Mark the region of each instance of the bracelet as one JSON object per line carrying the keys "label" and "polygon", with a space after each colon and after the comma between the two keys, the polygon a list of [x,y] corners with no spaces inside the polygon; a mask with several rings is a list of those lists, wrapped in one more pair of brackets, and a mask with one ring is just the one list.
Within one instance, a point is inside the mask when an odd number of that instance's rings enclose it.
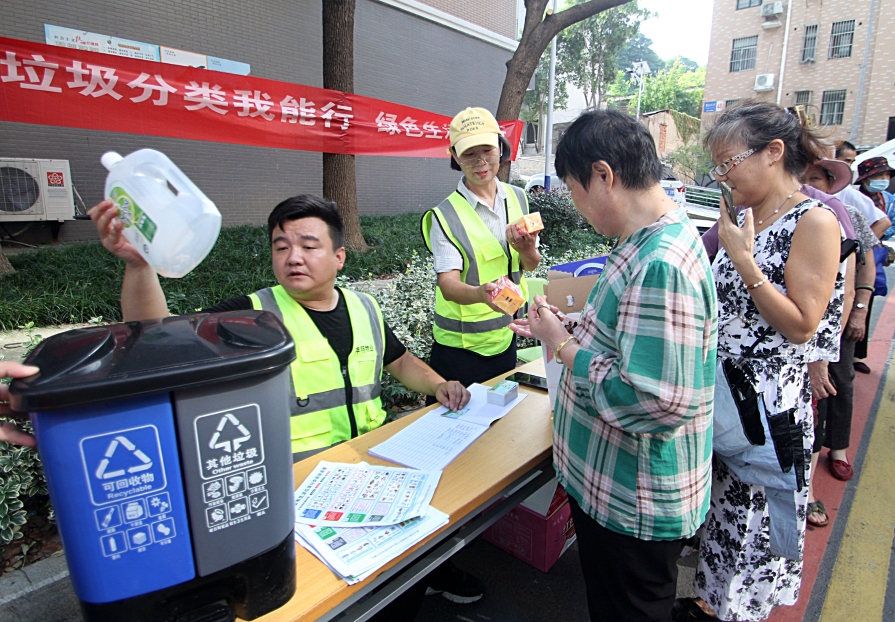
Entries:
{"label": "bracelet", "polygon": [[746,289],[749,290],[753,290],[763,285],[768,282],[768,277],[765,276],[762,280],[754,284],[750,285],[746,285]]}
{"label": "bracelet", "polygon": [[873,292],[876,289],[872,286],[866,285],[856,285],[854,290],[865,290]]}
{"label": "bracelet", "polygon": [[573,334],[566,339],[555,349],[554,354],[555,359],[562,364],[560,357],[560,352],[569,342],[573,340],[577,343],[578,341],[577,339]]}

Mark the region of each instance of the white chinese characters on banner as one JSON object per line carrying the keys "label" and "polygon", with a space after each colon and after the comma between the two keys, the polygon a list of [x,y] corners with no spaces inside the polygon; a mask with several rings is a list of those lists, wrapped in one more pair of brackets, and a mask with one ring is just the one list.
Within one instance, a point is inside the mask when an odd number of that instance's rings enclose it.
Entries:
{"label": "white chinese characters on banner", "polygon": [[[68,87],[74,89],[82,89],[79,94],[87,96],[99,97],[105,95],[109,95],[117,100],[122,98],[121,94],[117,93],[114,89],[117,84],[118,80],[114,69],[95,65],[87,65],[87,69],[83,68],[81,61],[73,61],[73,66],[65,70],[73,75],[73,79],[66,83]],[[89,82],[84,79],[89,74]]]}
{"label": "white chinese characters on banner", "polygon": [[146,80],[151,76],[147,73],[142,73],[139,77],[129,83],[128,86],[133,89],[142,88],[144,91],[142,95],[130,98],[132,102],[139,103],[145,101],[151,97],[154,91],[158,93],[158,98],[153,100],[153,104],[159,106],[166,106],[169,92],[174,93],[178,90],[167,84],[161,76],[157,74],[154,77],[157,85],[146,84]]}
{"label": "white chinese characters on banner", "polygon": [[[0,83],[17,83],[20,88],[61,94],[64,88],[77,91],[82,95],[97,98],[105,96],[138,104],[149,101],[155,106],[166,107],[171,101],[169,94],[182,92],[167,83],[162,75],[142,72],[135,78],[122,71],[126,77],[119,76],[115,68],[74,60],[69,61],[69,67],[62,63],[48,62],[43,54],[26,54],[0,50]],[[197,112],[206,110],[219,115],[226,115],[234,109],[239,117],[273,122],[279,116],[280,122],[308,126],[317,125],[320,120],[324,128],[346,131],[353,125],[356,116],[352,105],[331,101],[320,105],[304,97],[285,96],[278,102],[267,93],[260,90],[234,90],[230,93],[219,85],[208,82],[190,81],[182,86],[183,109]],[[448,126],[434,121],[424,121],[405,115],[400,121],[397,114],[380,111],[375,120],[377,131],[393,136],[401,135],[412,138],[443,139],[448,135]]]}
{"label": "white chinese characters on banner", "polygon": [[426,138],[443,139],[448,135],[449,129],[449,125],[438,125],[431,121],[427,121],[423,125],[421,130],[417,120],[410,117],[406,117],[400,122],[397,121],[397,115],[387,113],[382,111],[376,116],[377,132],[386,132],[390,135],[394,135],[404,133],[407,137],[416,138],[424,137]]}

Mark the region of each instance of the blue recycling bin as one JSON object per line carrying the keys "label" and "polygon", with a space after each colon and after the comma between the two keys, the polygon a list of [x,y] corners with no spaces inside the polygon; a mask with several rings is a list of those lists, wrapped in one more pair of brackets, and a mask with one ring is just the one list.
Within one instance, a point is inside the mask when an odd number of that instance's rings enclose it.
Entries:
{"label": "blue recycling bin", "polygon": [[288,405],[294,344],[286,329],[274,315],[260,310],[219,314],[202,314],[73,330],[45,340],[26,361],[41,368],[39,374],[11,384],[12,405],[18,410],[30,412],[74,588],[87,621],[155,621],[252,619],[283,605],[295,592],[294,491]]}

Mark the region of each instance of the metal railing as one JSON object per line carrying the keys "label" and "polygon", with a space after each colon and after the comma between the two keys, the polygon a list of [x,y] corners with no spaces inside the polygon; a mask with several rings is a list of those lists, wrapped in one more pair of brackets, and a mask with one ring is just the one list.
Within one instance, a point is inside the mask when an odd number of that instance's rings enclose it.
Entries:
{"label": "metal railing", "polygon": [[720,198],[721,194],[719,189],[709,188],[701,186],[686,185],[686,201],[688,204],[697,205],[710,208],[719,209],[720,203]]}

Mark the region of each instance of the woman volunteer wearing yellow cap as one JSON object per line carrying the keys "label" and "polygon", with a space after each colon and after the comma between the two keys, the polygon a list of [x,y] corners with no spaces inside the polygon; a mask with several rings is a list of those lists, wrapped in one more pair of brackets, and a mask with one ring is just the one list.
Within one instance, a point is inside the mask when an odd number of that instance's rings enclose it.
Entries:
{"label": "woman volunteer wearing yellow cap", "polygon": [[520,286],[526,300],[528,295],[522,270],[533,271],[540,262],[537,234],[520,234],[508,224],[528,213],[528,200],[522,189],[498,181],[497,174],[501,163],[510,159],[511,145],[502,135],[494,116],[484,108],[468,108],[455,116],[450,124],[451,168],[464,172],[456,190],[438,206],[426,212],[422,220],[422,234],[433,257],[438,280],[430,366],[445,377],[460,381],[464,386],[489,379],[516,367],[516,351],[514,335],[508,327],[513,318],[491,303],[490,292],[497,289],[496,280],[505,275]]}

